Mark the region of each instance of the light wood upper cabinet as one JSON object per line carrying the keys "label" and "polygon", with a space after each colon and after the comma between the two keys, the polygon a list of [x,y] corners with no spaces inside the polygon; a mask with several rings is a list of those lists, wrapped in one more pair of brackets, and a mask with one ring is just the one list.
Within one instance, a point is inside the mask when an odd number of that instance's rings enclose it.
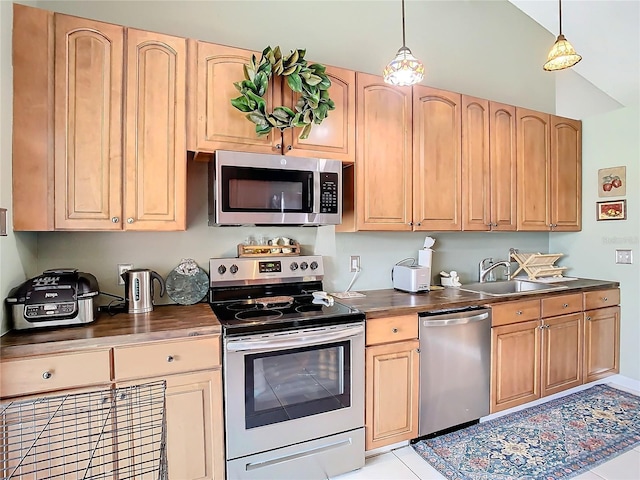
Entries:
{"label": "light wood upper cabinet", "polygon": [[516,230],[516,144],[515,107],[463,95],[462,100],[462,212],[463,222],[462,229],[468,231],[485,231],[489,230],[512,231]]}
{"label": "light wood upper cabinet", "polygon": [[461,98],[460,94],[418,85],[413,87],[413,219],[414,230],[461,230],[462,225],[461,208]]}
{"label": "light wood upper cabinet", "polygon": [[490,112],[490,157],[491,187],[491,214],[492,230],[509,231],[515,231],[517,227],[517,196],[516,192],[517,180],[517,172],[516,107],[495,102],[490,102],[489,106]]}
{"label": "light wood upper cabinet", "polygon": [[123,94],[122,89],[124,61],[124,27],[63,15],[55,14],[55,88],[55,229],[119,230],[123,227],[119,222],[122,212],[123,187],[122,166],[122,110]]}
{"label": "light wood upper cabinet", "polygon": [[128,29],[126,62],[127,68],[126,84],[125,141],[126,148],[125,161],[125,206],[126,230],[185,230],[186,223],[186,39],[138,30]]}
{"label": "light wood upper cabinet", "polygon": [[[302,157],[319,157],[351,162],[355,161],[355,72],[327,65],[326,73],[331,80],[330,95],[336,106],[319,126],[314,124],[308,139],[299,140],[300,128],[292,128],[281,131],[275,127],[268,135],[258,136],[255,131],[255,125],[246,118],[246,114],[231,106],[231,100],[241,95],[233,84],[244,79],[243,66],[250,62],[252,54],[259,61],[262,53],[190,39],[189,48],[190,81],[188,131],[188,149],[197,152],[213,152],[218,149],[235,150],[249,152],[281,154]],[[298,98],[284,83],[281,77],[271,76],[269,87],[264,97],[269,111],[280,104],[293,108]]]}
{"label": "light wood upper cabinet", "polygon": [[357,93],[357,121],[358,129],[355,172],[356,218],[355,230],[395,230],[412,231],[412,87],[396,87],[386,84],[381,77],[358,72],[356,77]]}
{"label": "light wood upper cabinet", "polygon": [[518,230],[529,230],[534,231],[549,230],[550,226],[550,189],[549,185],[550,165],[550,147],[549,143],[550,133],[550,115],[521,108],[516,108],[517,126],[517,179],[518,207]]}
{"label": "light wood upper cabinet", "polygon": [[491,214],[491,184],[490,151],[489,100],[462,95],[462,206],[463,230],[491,230],[492,225]]}
{"label": "light wood upper cabinet", "polygon": [[[243,65],[249,63],[253,54],[259,62],[261,53],[258,52],[193,40],[189,40],[189,58],[190,77],[189,94],[188,149],[197,152],[213,152],[218,149],[263,153],[281,153],[281,137],[279,129],[272,129],[269,135],[258,136],[255,131],[255,125],[246,118],[246,114],[241,112],[232,106],[230,101],[240,95],[233,83],[244,80]],[[273,107],[281,104],[281,91],[272,79],[264,98],[268,106]]]}
{"label": "light wood upper cabinet", "polygon": [[581,121],[551,115],[551,161],[550,166],[551,170],[550,181],[551,205],[551,213],[550,218],[553,231],[581,231],[582,203],[582,160],[582,126]]}
{"label": "light wood upper cabinet", "polygon": [[[327,116],[320,125],[313,124],[309,137],[303,140],[299,139],[301,128],[291,128],[283,131],[283,146],[285,155],[304,157],[318,157],[338,160],[351,163],[355,161],[356,123],[355,118],[356,114],[355,105],[356,90],[355,71],[330,66],[326,66],[326,74],[332,82],[329,90],[330,98],[335,102],[335,109],[329,112]],[[281,82],[283,86],[283,96],[285,104],[293,109],[299,96],[285,86],[285,82]]]}
{"label": "light wood upper cabinet", "polygon": [[[21,6],[15,6],[13,54],[17,59],[14,83],[14,101],[18,106],[34,102],[40,107],[14,113],[14,122],[21,130],[14,129],[14,222],[15,230],[184,230],[186,226],[186,40]],[[36,113],[39,119],[27,128],[27,116]],[[20,81],[30,75],[34,77],[33,81]]]}
{"label": "light wood upper cabinet", "polygon": [[517,108],[518,208],[518,230],[537,231],[579,231],[581,227],[581,122],[525,109]]}

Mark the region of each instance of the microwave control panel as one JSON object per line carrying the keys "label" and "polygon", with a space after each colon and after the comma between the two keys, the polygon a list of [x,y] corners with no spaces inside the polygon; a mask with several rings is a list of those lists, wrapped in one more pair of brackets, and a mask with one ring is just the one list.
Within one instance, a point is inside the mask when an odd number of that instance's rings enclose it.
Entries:
{"label": "microwave control panel", "polygon": [[332,173],[322,172],[320,178],[320,213],[326,213],[333,214],[338,213],[338,185],[339,179],[337,173]]}

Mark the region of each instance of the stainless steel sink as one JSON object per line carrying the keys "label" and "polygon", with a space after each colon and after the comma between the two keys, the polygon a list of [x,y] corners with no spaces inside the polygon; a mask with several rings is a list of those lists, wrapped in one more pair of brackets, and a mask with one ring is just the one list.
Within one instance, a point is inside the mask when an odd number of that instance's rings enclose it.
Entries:
{"label": "stainless steel sink", "polygon": [[461,290],[495,296],[502,296],[516,294],[529,294],[566,289],[567,287],[563,285],[553,285],[518,279],[514,280],[490,282],[466,284],[459,287]]}

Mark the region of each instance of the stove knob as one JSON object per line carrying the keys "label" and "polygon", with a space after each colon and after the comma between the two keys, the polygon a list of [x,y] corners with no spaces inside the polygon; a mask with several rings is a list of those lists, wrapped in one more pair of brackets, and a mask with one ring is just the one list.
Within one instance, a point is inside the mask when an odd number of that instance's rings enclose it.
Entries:
{"label": "stove knob", "polygon": [[308,264],[306,262],[302,262],[300,265],[301,270],[303,270],[303,271],[307,269],[308,268]]}
{"label": "stove knob", "polygon": [[310,265],[311,270],[314,270],[318,268],[318,263],[315,261],[313,261]]}
{"label": "stove knob", "polygon": [[224,274],[226,271],[226,267],[224,265],[220,265],[217,270],[220,275]]}
{"label": "stove knob", "polygon": [[238,266],[234,264],[230,266],[229,271],[233,274],[237,273],[238,269]]}
{"label": "stove knob", "polygon": [[298,263],[294,261],[295,262],[291,262],[290,267],[291,270],[294,271],[298,269]]}

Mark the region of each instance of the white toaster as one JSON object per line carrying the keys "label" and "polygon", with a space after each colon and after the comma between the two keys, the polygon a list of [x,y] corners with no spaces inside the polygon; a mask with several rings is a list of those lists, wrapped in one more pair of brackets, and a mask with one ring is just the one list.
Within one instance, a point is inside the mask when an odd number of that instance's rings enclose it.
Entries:
{"label": "white toaster", "polygon": [[403,265],[396,265],[393,267],[392,276],[393,286],[395,289],[411,293],[429,291],[431,278],[431,268],[426,266],[413,265],[409,266]]}

